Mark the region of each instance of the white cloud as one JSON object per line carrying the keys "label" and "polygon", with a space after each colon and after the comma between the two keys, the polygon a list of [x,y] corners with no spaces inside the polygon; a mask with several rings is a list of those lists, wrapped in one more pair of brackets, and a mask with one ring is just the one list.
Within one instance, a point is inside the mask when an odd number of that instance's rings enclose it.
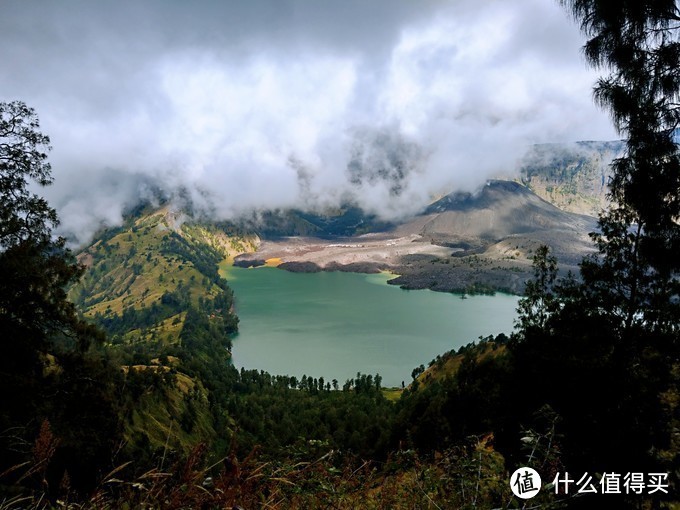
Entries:
{"label": "white cloud", "polygon": [[[539,0],[439,1],[309,2],[298,0],[262,0],[240,4],[163,2],[102,4],[105,8],[78,1],[43,4],[10,1],[0,21],[0,58],[7,63],[0,79],[1,100],[21,99],[36,108],[55,147],[52,156],[55,184],[47,193],[60,212],[64,228],[84,240],[100,225],[119,223],[122,211],[156,186],[169,197],[181,192],[219,217],[230,217],[250,209],[302,206],[314,208],[336,204],[351,196],[364,207],[389,217],[412,213],[427,202],[432,193],[477,187],[489,176],[512,169],[529,143],[614,137],[606,115],[593,107],[590,92],[596,74],[586,69],[579,52],[582,38],[557,5]],[[357,151],[361,151],[361,179],[347,167],[357,163]]]}

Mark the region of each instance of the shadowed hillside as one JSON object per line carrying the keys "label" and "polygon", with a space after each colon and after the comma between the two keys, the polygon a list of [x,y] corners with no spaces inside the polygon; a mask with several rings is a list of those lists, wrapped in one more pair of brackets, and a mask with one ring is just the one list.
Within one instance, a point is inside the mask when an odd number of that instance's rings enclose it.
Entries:
{"label": "shadowed hillside", "polygon": [[593,250],[588,234],[597,228],[595,218],[565,212],[547,202],[519,183],[495,180],[488,183],[477,193],[453,193],[430,205],[423,215],[395,230],[400,235],[417,235],[419,241],[447,247],[452,249],[447,257],[404,256],[395,271],[401,276],[390,282],[408,288],[427,288],[444,291],[455,290],[471,292],[486,292],[494,290],[503,290],[521,294],[530,275],[531,260],[538,247],[544,244],[550,246],[558,260],[563,274],[570,270],[578,273],[578,264],[582,257]]}
{"label": "shadowed hillside", "polygon": [[477,194],[463,193],[453,193],[439,200],[427,208],[423,216],[399,229],[416,232],[425,238],[437,243],[452,246],[468,243],[480,246],[501,241],[510,237],[524,236],[537,239],[564,248],[556,251],[560,260],[572,262],[575,256],[580,257],[586,248],[582,234],[595,230],[596,226],[594,218],[564,212],[553,205],[540,198],[523,185],[514,182],[494,180],[488,182]]}

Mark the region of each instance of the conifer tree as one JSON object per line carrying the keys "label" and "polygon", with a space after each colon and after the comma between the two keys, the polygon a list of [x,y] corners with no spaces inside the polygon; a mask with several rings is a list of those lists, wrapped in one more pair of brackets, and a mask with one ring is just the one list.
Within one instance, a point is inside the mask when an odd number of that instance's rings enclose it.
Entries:
{"label": "conifer tree", "polygon": [[677,332],[680,316],[680,154],[677,143],[680,120],[680,11],[675,0],[628,0],[615,2],[603,0],[561,0],[580,24],[583,33],[589,38],[583,49],[587,62],[608,74],[599,79],[594,91],[595,100],[611,113],[615,126],[626,141],[625,154],[613,162],[613,177],[610,183],[611,207],[600,216],[600,232],[593,236],[601,255],[586,260],[582,273],[596,302],[600,300],[617,320],[622,330],[630,333],[639,327],[665,333]]}
{"label": "conifer tree", "polygon": [[[568,468],[598,472],[643,469],[672,472],[680,457],[673,430],[678,428],[677,406],[672,403],[680,394],[678,383],[680,343],[680,157],[676,139],[680,120],[680,12],[674,0],[560,0],[576,18],[588,40],[583,50],[587,61],[604,72],[593,90],[596,102],[610,112],[616,128],[625,140],[625,153],[613,162],[613,177],[609,185],[610,206],[599,217],[599,231],[592,234],[598,251],[581,262],[581,281],[558,282],[556,286],[544,285],[547,265],[537,266],[537,279],[528,287],[530,299],[520,311],[519,332],[512,348],[519,387],[535,385],[533,398],[514,401],[524,418],[547,403],[560,417],[564,438],[563,459]],[[551,302],[548,313],[537,316],[531,303]]]}
{"label": "conifer tree", "polygon": [[31,458],[31,445],[41,423],[48,421],[59,445],[52,462],[58,477],[67,469],[75,486],[95,483],[96,468],[109,461],[113,441],[117,440],[119,428],[114,392],[118,371],[103,360],[86,355],[92,343],[104,338],[98,329],[81,319],[66,294],[67,289],[80,275],[82,270],[66,247],[64,239],[54,237],[52,229],[57,225],[57,215],[45,199],[30,191],[31,184],[48,185],[52,180],[47,155],[50,139],[40,132],[38,119],[33,109],[18,101],[0,104],[0,400],[0,473]]}

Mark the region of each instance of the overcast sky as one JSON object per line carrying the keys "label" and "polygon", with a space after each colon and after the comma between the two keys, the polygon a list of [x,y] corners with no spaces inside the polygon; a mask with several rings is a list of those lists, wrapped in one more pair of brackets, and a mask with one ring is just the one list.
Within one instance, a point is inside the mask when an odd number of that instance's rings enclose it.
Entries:
{"label": "overcast sky", "polygon": [[166,196],[190,198],[196,207],[223,219],[257,209],[292,207],[319,208],[351,200],[388,218],[413,213],[436,193],[479,186],[489,177],[514,171],[528,144],[615,138],[608,116],[593,105],[591,91],[597,74],[586,68],[580,49],[583,39],[565,12],[552,0],[415,0],[71,1],[3,0],[0,22],[0,101],[23,100],[38,111],[43,131],[51,137],[54,185],[44,191],[62,217],[63,229],[84,242],[98,226],[118,224],[124,209],[157,189]]}

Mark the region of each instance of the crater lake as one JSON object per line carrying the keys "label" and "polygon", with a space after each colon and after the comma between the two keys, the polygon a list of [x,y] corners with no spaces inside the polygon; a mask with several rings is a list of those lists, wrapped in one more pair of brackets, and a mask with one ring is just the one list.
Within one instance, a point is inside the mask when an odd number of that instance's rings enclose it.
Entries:
{"label": "crater lake", "polygon": [[437,356],[489,335],[512,332],[519,297],[505,294],[469,296],[463,300],[459,294],[442,293],[426,290],[404,290],[386,283],[395,276],[388,274],[362,274],[338,272],[294,273],[270,267],[251,268],[223,267],[223,275],[234,292],[236,311],[239,318],[239,334],[234,338],[232,351],[234,365],[239,368],[264,370],[273,374],[322,377],[327,381],[337,379],[341,385],[358,372],[383,376],[383,386],[401,386],[402,381],[410,383],[412,369],[422,364],[426,365]]}

